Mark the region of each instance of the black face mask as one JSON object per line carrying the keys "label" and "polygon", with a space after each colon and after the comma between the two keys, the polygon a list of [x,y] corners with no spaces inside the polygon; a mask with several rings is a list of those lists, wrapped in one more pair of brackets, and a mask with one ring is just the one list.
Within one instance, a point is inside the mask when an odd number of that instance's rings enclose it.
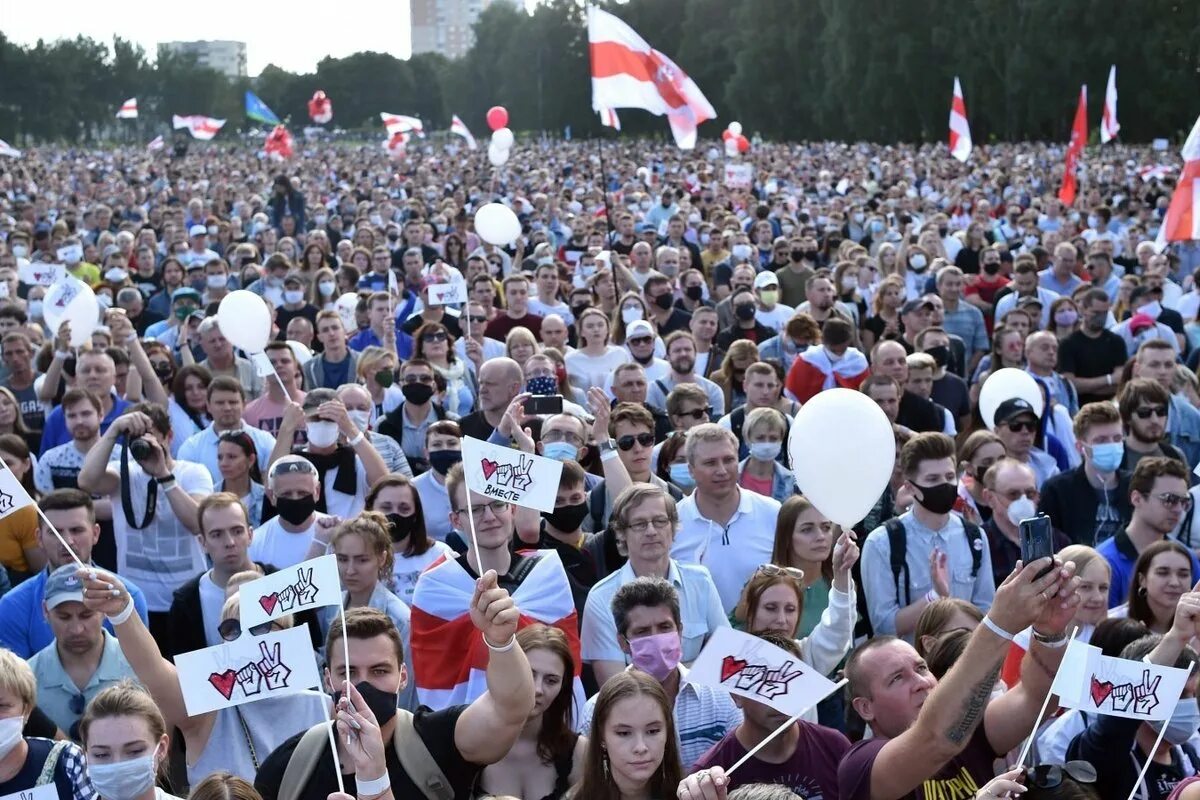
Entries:
{"label": "black face mask", "polygon": [[945,345],[939,345],[928,348],[925,352],[932,357],[939,368],[943,368],[947,366],[950,356],[950,348]]}
{"label": "black face mask", "polygon": [[294,525],[300,525],[310,518],[316,509],[317,500],[310,495],[300,498],[287,498],[277,497],[274,504],[279,516],[288,523]]}
{"label": "black face mask", "polygon": [[577,321],[582,314],[590,306],[587,304],[582,304],[580,305],[576,305],[571,307],[571,313]]}
{"label": "black face mask", "polygon": [[[362,681],[354,685],[381,727],[394,718],[396,714],[399,694],[386,692],[380,690],[367,681]],[[333,697],[335,706],[344,694],[342,690],[334,691]]]}
{"label": "black face mask", "polygon": [[803,260],[807,257],[807,251],[800,249],[792,249],[790,255],[792,261],[799,262]]}
{"label": "black face mask", "polygon": [[402,393],[406,401],[414,405],[422,405],[428,402],[432,397],[434,393],[434,389],[432,385],[417,382],[417,383],[405,383],[402,388]]}
{"label": "black face mask", "polygon": [[754,304],[745,303],[735,306],[735,314],[738,319],[744,321],[752,320],[756,314],[756,310]]}
{"label": "black face mask", "polygon": [[673,296],[669,292],[660,295],[654,298],[654,302],[661,310],[670,310],[673,305]]}
{"label": "black face mask", "polygon": [[949,230],[947,226],[940,226],[938,229],[939,236],[945,239],[948,234]]}
{"label": "black face mask", "polygon": [[560,532],[569,533],[578,530],[582,522],[589,512],[587,500],[578,504],[558,507],[551,512],[540,511],[542,517],[552,527]]}
{"label": "black face mask", "polygon": [[983,262],[982,267],[984,272],[989,275],[994,275],[998,273],[1000,269],[1000,262]]}
{"label": "black face mask", "polygon": [[703,297],[703,285],[693,285],[691,286],[685,287],[684,292],[685,296],[690,300],[695,301],[700,301]]}
{"label": "black face mask", "polygon": [[462,454],[460,450],[437,450],[429,452],[429,458],[430,466],[440,475],[445,476],[453,465],[462,461]]}
{"label": "black face mask", "polygon": [[956,483],[947,482],[928,486],[917,485],[924,498],[916,501],[933,514],[945,514],[951,511],[958,496],[958,488]]}
{"label": "black face mask", "polygon": [[393,370],[380,370],[375,373],[374,378],[375,381],[380,387],[385,389],[391,386],[394,382],[395,377]]}
{"label": "black face mask", "polygon": [[396,513],[390,513],[386,515],[389,525],[389,533],[393,543],[398,543],[406,540],[411,534],[416,525],[416,515],[411,515],[406,517]]}

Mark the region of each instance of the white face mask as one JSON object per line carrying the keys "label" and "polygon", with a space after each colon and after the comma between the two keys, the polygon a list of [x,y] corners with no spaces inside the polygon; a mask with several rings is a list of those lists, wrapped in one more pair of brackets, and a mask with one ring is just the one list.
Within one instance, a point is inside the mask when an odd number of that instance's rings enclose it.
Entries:
{"label": "white face mask", "polygon": [[117,268],[113,268],[105,271],[105,279],[112,283],[121,283],[125,281],[129,274],[123,269]]}
{"label": "white face mask", "polygon": [[336,283],[333,281],[322,281],[318,283],[318,288],[323,297],[331,297],[334,293],[336,289]]}
{"label": "white face mask", "polygon": [[304,294],[302,290],[285,290],[283,293],[285,303],[290,304],[294,304],[303,302]]}
{"label": "white face mask", "polygon": [[356,427],[363,431],[367,431],[369,428],[371,415],[370,411],[356,410],[348,410],[347,413],[350,420],[354,423]]}
{"label": "white face mask", "polygon": [[1157,301],[1152,302],[1144,305],[1138,309],[1138,313],[1142,313],[1148,315],[1152,320],[1157,320],[1161,313],[1162,309],[1162,305]]}
{"label": "white face mask", "polygon": [[154,754],[113,763],[102,764],[88,763],[88,776],[95,787],[99,796],[107,800],[133,800],[143,794],[154,785],[156,769]]}
{"label": "white face mask", "polygon": [[1023,495],[1010,503],[1006,511],[1006,515],[1010,522],[1015,526],[1019,526],[1022,520],[1031,519],[1037,516],[1037,509],[1034,501]]}
{"label": "white face mask", "polygon": [[338,425],[334,422],[314,419],[307,421],[307,436],[309,443],[316,447],[323,448],[334,445],[338,438]]}
{"label": "white face mask", "polygon": [[8,755],[17,745],[21,741],[25,720],[22,715],[0,719],[0,760]]}
{"label": "white face mask", "polygon": [[226,287],[228,284],[228,277],[224,275],[209,275],[207,278],[207,286],[211,289],[218,289]]}
{"label": "white face mask", "polygon": [[636,321],[643,319],[643,310],[637,306],[627,306],[622,308],[621,315],[624,322],[627,326]]}

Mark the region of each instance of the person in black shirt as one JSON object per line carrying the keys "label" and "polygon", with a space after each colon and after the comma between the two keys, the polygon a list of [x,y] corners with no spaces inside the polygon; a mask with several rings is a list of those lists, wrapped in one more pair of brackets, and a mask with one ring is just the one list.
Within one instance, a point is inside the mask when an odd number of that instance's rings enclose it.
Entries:
{"label": "person in black shirt", "polygon": [[1060,343],[1058,371],[1075,386],[1081,404],[1113,398],[1128,356],[1125,344],[1121,337],[1105,327],[1110,307],[1108,296],[1103,289],[1094,288],[1087,291],[1080,299],[1081,327]]}

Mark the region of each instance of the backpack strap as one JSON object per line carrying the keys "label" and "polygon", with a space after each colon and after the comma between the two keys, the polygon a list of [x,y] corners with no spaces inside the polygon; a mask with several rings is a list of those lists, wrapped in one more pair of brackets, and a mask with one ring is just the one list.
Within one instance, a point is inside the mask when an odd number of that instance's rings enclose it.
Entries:
{"label": "backpack strap", "polygon": [[322,750],[328,745],[327,726],[333,723],[320,723],[311,727],[302,735],[286,765],[277,795],[277,800],[299,800],[303,788],[308,784],[320,758]]}
{"label": "backpack strap", "polygon": [[971,579],[976,579],[981,568],[983,549],[983,539],[981,529],[975,524],[964,519],[963,522],[965,531],[971,551],[972,565]]}
{"label": "backpack strap", "polygon": [[49,752],[37,779],[35,783],[36,786],[41,786],[53,783],[58,762],[64,750],[73,743],[69,741],[61,740],[54,743]]}
{"label": "backpack strap", "polygon": [[415,728],[413,714],[405,709],[397,709],[396,724],[393,738],[394,748],[403,769],[427,800],[452,800],[455,796],[453,788]]}
{"label": "backpack strap", "polygon": [[656,387],[659,389],[662,394],[664,399],[664,404],[666,398],[670,393],[670,391],[662,379],[657,379],[655,382]]}
{"label": "backpack strap", "polygon": [[[896,597],[898,605],[902,608],[911,604],[911,592],[909,571],[906,561],[906,531],[898,518],[893,518],[885,521],[885,529],[889,538],[890,564],[896,589]],[[903,599],[901,595],[901,585],[904,589]],[[900,581],[903,573],[903,583]]]}

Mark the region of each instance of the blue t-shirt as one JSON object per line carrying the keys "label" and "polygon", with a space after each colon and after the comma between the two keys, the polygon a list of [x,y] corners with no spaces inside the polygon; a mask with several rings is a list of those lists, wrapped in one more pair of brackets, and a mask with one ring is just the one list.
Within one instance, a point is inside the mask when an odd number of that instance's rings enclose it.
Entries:
{"label": "blue t-shirt", "polygon": [[[1097,545],[1096,549],[1109,563],[1111,570],[1109,609],[1114,608],[1127,602],[1131,585],[1134,575],[1138,553],[1125,530],[1121,529],[1117,534]],[[1192,586],[1200,579],[1200,561],[1190,549],[1186,548],[1192,564]]]}
{"label": "blue t-shirt", "polygon": [[[46,417],[44,430],[42,436],[39,458],[52,448],[73,441],[67,428],[62,406],[55,407]],[[112,397],[113,405],[111,410],[103,419],[100,426],[100,435],[104,434],[112,423],[132,405],[114,393]]]}

